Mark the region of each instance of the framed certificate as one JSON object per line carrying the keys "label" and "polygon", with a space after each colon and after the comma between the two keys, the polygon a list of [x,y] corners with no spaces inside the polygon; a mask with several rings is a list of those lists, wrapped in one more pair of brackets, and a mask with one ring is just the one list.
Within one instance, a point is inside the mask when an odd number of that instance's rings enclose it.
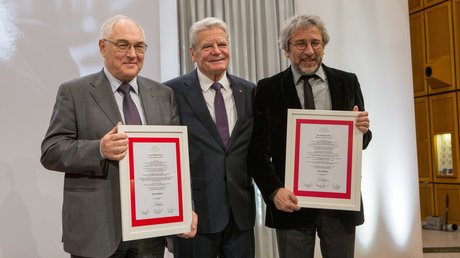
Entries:
{"label": "framed certificate", "polygon": [[347,210],[360,210],[360,205],[362,139],[362,133],[355,125],[357,117],[357,112],[349,111],[340,111],[308,110],[288,109],[285,187],[293,192],[297,196],[300,207]]}
{"label": "framed certificate", "polygon": [[123,241],[177,234],[191,231],[192,211],[189,167],[187,130],[185,126],[148,126],[120,125],[117,132],[125,132],[128,136],[128,148],[127,155],[119,162],[120,172],[120,183],[122,226]]}

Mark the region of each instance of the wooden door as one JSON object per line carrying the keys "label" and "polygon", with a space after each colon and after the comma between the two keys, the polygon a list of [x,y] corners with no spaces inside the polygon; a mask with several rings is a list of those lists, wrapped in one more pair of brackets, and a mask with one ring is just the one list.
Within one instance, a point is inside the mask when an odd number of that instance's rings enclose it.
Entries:
{"label": "wooden door", "polygon": [[432,167],[435,182],[441,182],[452,183],[459,182],[458,171],[458,161],[459,163],[458,148],[459,144],[458,139],[457,94],[453,92],[428,97],[429,98],[430,122],[432,146]]}
{"label": "wooden door", "polygon": [[456,0],[452,2],[453,6],[454,19],[454,23],[453,27],[454,31],[455,46],[456,60],[455,65],[456,63],[456,81],[457,89],[460,89],[460,0]]}
{"label": "wooden door", "polygon": [[420,183],[419,185],[420,203],[420,207],[421,215],[422,219],[424,219],[428,216],[435,216],[434,197],[434,187],[432,183]]}
{"label": "wooden door", "polygon": [[426,60],[425,77],[427,84],[429,93],[436,93],[448,91],[455,89],[455,68],[454,64],[455,60],[453,46],[452,13],[451,2],[442,2],[444,3],[432,7],[425,10],[425,24],[426,46]]}
{"label": "wooden door", "polygon": [[423,9],[423,0],[408,0],[408,6],[410,15],[411,14],[418,11]]}
{"label": "wooden door", "polygon": [[416,133],[417,150],[418,166],[419,182],[432,182],[433,180],[432,174],[431,155],[431,144],[429,116],[429,105],[427,97],[415,98],[415,111]]}
{"label": "wooden door", "polygon": [[[435,193],[436,211],[436,215],[443,218],[447,217],[448,224],[460,224],[460,185],[444,184],[435,185]],[[446,207],[448,208],[446,211]]]}
{"label": "wooden door", "polygon": [[414,95],[417,96],[424,96],[428,94],[427,87],[425,76],[425,66],[426,68],[425,59],[425,36],[424,15],[423,11],[410,16],[410,30],[411,42],[412,64],[413,85]]}

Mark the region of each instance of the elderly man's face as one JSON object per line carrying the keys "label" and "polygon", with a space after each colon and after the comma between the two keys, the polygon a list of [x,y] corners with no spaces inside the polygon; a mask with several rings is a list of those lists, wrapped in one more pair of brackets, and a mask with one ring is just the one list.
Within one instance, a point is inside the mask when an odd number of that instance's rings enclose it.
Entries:
{"label": "elderly man's face", "polygon": [[211,28],[211,29],[200,31],[197,35],[197,43],[195,48],[190,48],[190,52],[193,62],[196,62],[197,66],[201,72],[214,81],[219,80],[227,69],[230,62],[230,52],[227,34],[221,28]]}
{"label": "elderly man's face", "polygon": [[[130,21],[122,20],[114,24],[110,38],[100,40],[99,43],[100,52],[104,58],[105,65],[111,74],[120,81],[127,82],[131,80],[139,73],[143,66],[145,53],[136,50],[137,46],[144,44],[144,37],[142,32],[138,26]],[[136,47],[131,47],[126,51],[120,50],[116,43],[124,42]]]}

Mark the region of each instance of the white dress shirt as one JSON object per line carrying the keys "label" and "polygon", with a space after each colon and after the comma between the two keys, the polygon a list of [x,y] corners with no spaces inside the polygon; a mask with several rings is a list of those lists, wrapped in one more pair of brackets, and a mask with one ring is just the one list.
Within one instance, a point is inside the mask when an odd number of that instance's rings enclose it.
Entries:
{"label": "white dress shirt", "polygon": [[[332,110],[332,106],[330,93],[327,78],[321,65],[316,72],[317,78],[310,78],[309,82],[311,86],[315,104],[315,109],[320,110]],[[300,101],[303,108],[305,108],[304,93],[304,84],[303,80],[300,80],[301,74],[299,74],[295,68],[291,66],[291,70],[293,74],[293,77],[297,93]]]}
{"label": "white dress shirt", "polygon": [[[125,121],[123,109],[123,98],[124,98],[123,94],[117,91],[118,88],[123,82],[117,79],[104,67],[104,71],[110,83],[116,102],[123,121],[122,121],[125,125]],[[140,116],[143,125],[147,124],[146,123],[146,121],[139,94],[139,91],[137,83],[137,75],[134,79],[129,82],[129,84],[133,87],[134,91],[130,91],[130,95],[132,99],[135,104]]]}
{"label": "white dress shirt", "polygon": [[[227,114],[229,131],[229,135],[231,136],[234,127],[236,123],[237,117],[237,112],[232,90],[230,86],[230,82],[225,72],[225,75],[218,81],[223,87],[221,91],[224,99]],[[211,86],[214,82],[205,75],[197,68],[198,78],[207,107],[215,124],[214,98],[215,96],[215,90],[212,89]]]}

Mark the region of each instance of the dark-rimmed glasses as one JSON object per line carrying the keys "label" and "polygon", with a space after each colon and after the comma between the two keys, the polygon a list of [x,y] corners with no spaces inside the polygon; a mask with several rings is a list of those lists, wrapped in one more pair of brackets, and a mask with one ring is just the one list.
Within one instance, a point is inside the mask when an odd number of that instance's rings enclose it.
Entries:
{"label": "dark-rimmed glasses", "polygon": [[314,50],[318,50],[322,48],[323,44],[323,41],[318,40],[314,40],[310,42],[301,40],[303,41],[297,41],[293,43],[289,43],[289,44],[294,46],[299,50],[305,50],[309,44]]}
{"label": "dark-rimmed glasses", "polygon": [[112,44],[115,45],[115,46],[118,51],[126,53],[127,52],[131,50],[131,47],[134,47],[135,52],[139,54],[143,54],[145,53],[148,46],[146,43],[142,42],[135,43],[134,45],[130,42],[126,40],[121,39],[114,42],[107,39],[103,39],[103,40]]}

